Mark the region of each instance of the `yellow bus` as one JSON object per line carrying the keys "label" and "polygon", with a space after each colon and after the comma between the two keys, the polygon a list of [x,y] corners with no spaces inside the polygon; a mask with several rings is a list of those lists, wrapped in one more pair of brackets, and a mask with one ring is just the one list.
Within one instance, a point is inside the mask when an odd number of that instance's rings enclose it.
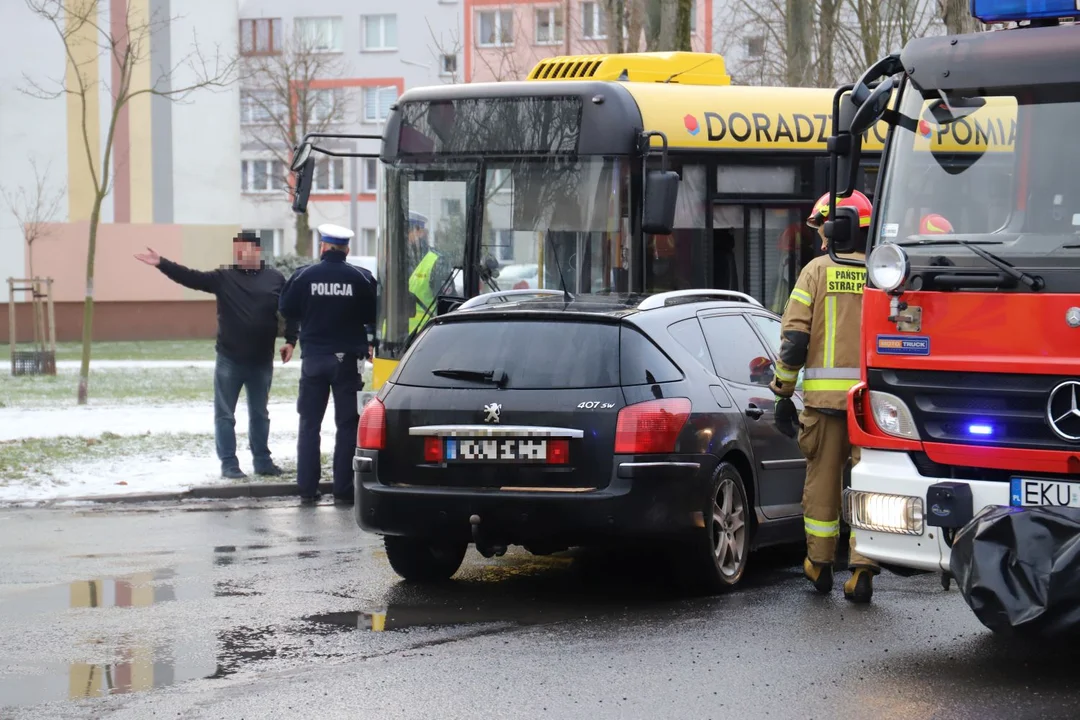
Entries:
{"label": "yellow bus", "polygon": [[[642,294],[681,289],[715,288],[743,292],[780,314],[802,267],[822,251],[804,222],[815,200],[828,188],[828,153],[834,90],[732,86],[721,55],[675,52],[549,58],[537,64],[525,81],[424,87],[405,92],[393,107],[381,139],[384,186],[378,272],[380,290],[373,389],[381,387],[427,319],[482,294],[507,291]],[[658,170],[678,173],[673,218],[662,233],[645,220],[647,199],[663,204],[663,186],[649,184]],[[882,122],[865,137],[859,187],[872,197],[886,129]],[[304,188],[303,170],[318,138],[306,138],[295,156],[299,188]],[[301,189],[293,209],[307,203]]]}

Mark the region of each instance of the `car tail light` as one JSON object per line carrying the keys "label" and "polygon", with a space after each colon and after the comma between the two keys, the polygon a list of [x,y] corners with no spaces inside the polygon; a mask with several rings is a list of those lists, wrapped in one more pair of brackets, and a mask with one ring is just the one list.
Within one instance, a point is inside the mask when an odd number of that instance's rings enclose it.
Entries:
{"label": "car tail light", "polygon": [[424,437],[424,456],[425,462],[432,463],[441,463],[443,460],[443,443],[441,437],[433,436]]}
{"label": "car tail light", "polygon": [[569,464],[569,439],[548,439],[547,450],[547,462],[550,464]]}
{"label": "car tail light", "polygon": [[381,400],[373,397],[365,406],[360,418],[357,439],[357,445],[360,449],[373,450],[384,450],[386,443],[386,429],[385,408]]}
{"label": "car tail light", "polygon": [[674,451],[677,439],[691,412],[691,401],[685,398],[666,398],[625,406],[618,414],[614,453],[619,454],[644,454],[669,453]]}

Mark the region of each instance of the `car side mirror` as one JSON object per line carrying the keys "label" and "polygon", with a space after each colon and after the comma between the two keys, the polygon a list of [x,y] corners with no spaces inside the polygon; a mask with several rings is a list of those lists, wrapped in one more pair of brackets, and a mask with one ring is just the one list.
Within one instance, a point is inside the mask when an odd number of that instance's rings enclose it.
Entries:
{"label": "car side mirror", "polygon": [[673,230],[680,178],[676,171],[651,171],[646,174],[642,223],[642,229],[645,234],[660,235],[670,235]]}

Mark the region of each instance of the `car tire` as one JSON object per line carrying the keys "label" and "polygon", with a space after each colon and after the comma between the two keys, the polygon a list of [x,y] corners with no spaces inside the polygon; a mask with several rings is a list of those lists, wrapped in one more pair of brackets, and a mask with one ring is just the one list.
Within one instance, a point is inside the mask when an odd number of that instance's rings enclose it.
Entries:
{"label": "car tire", "polygon": [[703,512],[705,520],[705,531],[698,533],[684,550],[682,572],[684,579],[694,590],[709,594],[724,592],[738,585],[745,572],[751,545],[753,509],[748,500],[743,479],[737,469],[729,463],[721,463],[714,476],[708,497],[709,503]]}
{"label": "car tire", "polygon": [[390,565],[397,574],[407,581],[414,582],[437,582],[449,580],[461,566],[468,546],[466,543],[450,543],[410,537],[386,536],[383,541]]}

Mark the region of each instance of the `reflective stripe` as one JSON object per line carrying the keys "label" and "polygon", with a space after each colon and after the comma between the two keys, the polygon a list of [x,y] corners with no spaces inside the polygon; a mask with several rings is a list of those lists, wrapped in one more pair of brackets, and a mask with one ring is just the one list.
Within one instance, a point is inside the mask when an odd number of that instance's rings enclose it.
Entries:
{"label": "reflective stripe", "polygon": [[836,391],[845,392],[858,383],[859,379],[824,379],[812,380],[804,378],[803,385],[804,392],[821,392]]}
{"label": "reflective stripe", "polygon": [[828,296],[826,299],[826,311],[825,316],[826,326],[824,356],[823,366],[827,368],[833,367],[835,362],[836,322],[836,300],[834,296]]}
{"label": "reflective stripe", "polygon": [[826,538],[831,537],[837,537],[839,534],[839,520],[833,521],[818,521],[804,516],[804,528],[806,533],[813,536]]}
{"label": "reflective stripe", "polygon": [[812,307],[812,298],[809,293],[799,288],[796,288],[791,291],[790,299],[795,300],[802,303],[808,307]]}
{"label": "reflective stripe", "polygon": [[793,381],[798,377],[798,371],[787,370],[778,365],[773,368],[776,376],[782,381],[788,382]]}
{"label": "reflective stripe", "polygon": [[860,379],[860,368],[806,368],[804,376],[805,379]]}

